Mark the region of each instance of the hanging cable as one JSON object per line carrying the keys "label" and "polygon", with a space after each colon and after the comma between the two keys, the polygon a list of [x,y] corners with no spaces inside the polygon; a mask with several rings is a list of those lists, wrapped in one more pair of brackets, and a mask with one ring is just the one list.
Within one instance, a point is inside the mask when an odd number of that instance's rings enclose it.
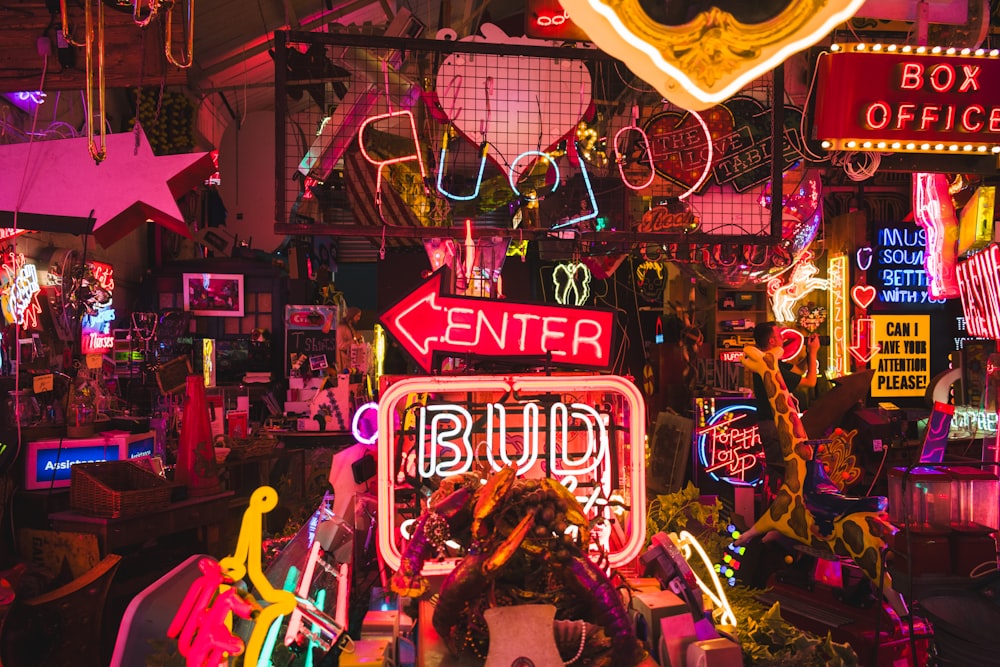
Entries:
{"label": "hanging cable", "polygon": [[86,62],[86,83],[85,90],[87,110],[87,133],[88,149],[92,158],[99,164],[106,158],[106,130],[105,117],[106,103],[105,72],[105,59],[104,6],[102,1],[96,0],[98,8],[98,23],[96,36],[98,53],[98,110],[100,129],[100,147],[96,145],[94,140],[93,77],[93,51],[95,35],[93,20],[92,4],[94,0],[85,0]]}

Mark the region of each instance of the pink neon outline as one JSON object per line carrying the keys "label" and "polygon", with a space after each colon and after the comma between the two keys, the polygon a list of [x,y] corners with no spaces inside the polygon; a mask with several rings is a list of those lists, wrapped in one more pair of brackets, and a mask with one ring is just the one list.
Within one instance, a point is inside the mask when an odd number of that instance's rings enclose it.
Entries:
{"label": "pink neon outline", "polygon": [[[852,343],[849,349],[851,354],[859,363],[868,364],[874,356],[878,354],[881,349],[881,345],[873,341],[874,323],[874,319],[865,317],[867,318],[855,318],[853,325]],[[862,354],[860,345],[862,324],[867,325],[868,333],[866,339],[866,343],[868,347],[868,353]]]}
{"label": "pink neon outline", "polygon": [[[918,172],[913,175],[913,215],[918,225],[926,230],[926,246],[924,256],[924,268],[930,279],[928,286],[928,296],[937,299],[955,297],[959,292],[955,270],[955,260],[957,252],[957,233],[958,222],[948,189],[947,178],[942,174]],[[956,243],[952,247],[952,238]]]}
{"label": "pink neon outline", "polygon": [[[618,130],[614,138],[613,145],[613,149],[616,156],[615,160],[622,181],[626,186],[634,191],[639,191],[650,186],[655,178],[656,174],[655,169],[652,164],[652,154],[648,136],[643,129],[637,126],[633,120],[633,123]],[[624,165],[625,161],[624,157],[618,149],[619,138],[623,132],[634,130],[640,134],[646,147],[646,154],[650,156],[650,175],[648,180],[640,186],[634,185],[627,180],[624,171]]]}
{"label": "pink neon outline", "polygon": [[[414,116],[410,110],[385,113],[367,118],[361,125],[358,130],[359,148],[361,153],[366,160],[377,167],[376,196],[381,192],[382,170],[384,166],[403,162],[412,161],[415,157],[418,162],[422,178],[426,181],[426,172],[420,149],[420,143]],[[384,160],[376,160],[366,151],[363,139],[363,132],[368,125],[381,120],[404,115],[409,118],[411,131],[415,146],[415,153],[406,156]]]}

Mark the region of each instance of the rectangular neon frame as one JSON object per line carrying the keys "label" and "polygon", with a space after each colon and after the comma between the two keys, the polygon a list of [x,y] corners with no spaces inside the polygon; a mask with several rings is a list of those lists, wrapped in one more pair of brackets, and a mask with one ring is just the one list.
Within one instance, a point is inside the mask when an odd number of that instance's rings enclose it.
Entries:
{"label": "rectangular neon frame", "polygon": [[[377,468],[378,482],[378,547],[388,568],[398,570],[403,556],[394,537],[398,531],[395,497],[394,466],[396,455],[397,410],[405,406],[408,397],[415,394],[449,394],[495,392],[501,396],[507,393],[563,393],[567,391],[613,392],[623,397],[627,415],[626,443],[629,447],[629,494],[632,499],[633,510],[628,512],[627,531],[621,548],[608,554],[610,567],[619,567],[632,561],[638,556],[646,539],[645,512],[641,508],[645,506],[645,408],[644,399],[635,384],[620,376],[603,375],[575,376],[483,376],[417,377],[400,380],[384,391],[378,406],[378,434],[379,440]],[[428,560],[423,569],[424,575],[447,574],[455,567],[456,558],[440,561]],[[614,446],[609,448],[609,457],[613,456]],[[619,470],[627,463],[619,461]]]}
{"label": "rectangular neon frame", "polygon": [[850,364],[848,348],[850,342],[848,300],[848,271],[849,263],[846,255],[837,255],[829,259],[828,266],[828,286],[830,309],[829,328],[830,326],[829,369],[832,378],[841,377],[849,372]]}

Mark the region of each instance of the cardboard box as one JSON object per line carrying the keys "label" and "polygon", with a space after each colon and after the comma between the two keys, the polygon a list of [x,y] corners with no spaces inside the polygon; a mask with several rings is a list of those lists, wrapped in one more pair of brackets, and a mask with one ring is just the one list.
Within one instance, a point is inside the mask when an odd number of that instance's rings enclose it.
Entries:
{"label": "cardboard box", "polygon": [[742,650],[738,644],[727,638],[712,639],[694,642],[687,647],[685,664],[689,667],[742,667],[743,663]]}
{"label": "cardboard box", "polygon": [[[667,590],[658,590],[650,592],[641,592],[633,595],[631,607],[638,615],[645,632],[647,650],[655,655],[659,649],[661,629],[661,618],[682,615],[690,619],[691,615],[688,607],[681,598],[671,591]],[[638,635],[642,636],[642,632],[638,631]]]}

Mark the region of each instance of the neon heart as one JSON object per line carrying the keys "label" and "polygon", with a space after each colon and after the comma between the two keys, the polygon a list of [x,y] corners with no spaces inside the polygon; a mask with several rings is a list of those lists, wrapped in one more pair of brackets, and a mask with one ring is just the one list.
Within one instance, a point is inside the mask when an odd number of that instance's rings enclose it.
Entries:
{"label": "neon heart", "polygon": [[[547,150],[576,127],[591,103],[592,80],[584,62],[580,60],[464,53],[453,53],[446,58],[436,72],[436,90],[442,110],[458,131],[478,147],[485,139],[490,145],[488,156],[505,171],[526,150]],[[553,41],[509,36],[499,27],[488,23],[481,26],[482,37],[470,36],[458,41],[555,47],[560,45]],[[518,171],[528,170],[535,160],[520,160]]]}
{"label": "neon heart", "polygon": [[788,328],[783,328],[780,333],[782,340],[783,349],[784,351],[781,358],[782,361],[787,361],[798,356],[804,347],[805,339],[804,334],[796,329]]}
{"label": "neon heart", "polygon": [[[696,184],[704,172],[708,146],[704,131],[694,114],[668,111],[655,115],[646,122],[644,129],[648,137],[654,169],[661,176],[688,190]],[[726,140],[733,134],[733,116],[724,106],[718,106],[699,114],[708,126],[716,159],[724,153]]]}
{"label": "neon heart", "polygon": [[857,306],[862,309],[867,309],[874,300],[877,293],[875,287],[868,285],[857,285],[852,288],[851,293],[852,299]]}

